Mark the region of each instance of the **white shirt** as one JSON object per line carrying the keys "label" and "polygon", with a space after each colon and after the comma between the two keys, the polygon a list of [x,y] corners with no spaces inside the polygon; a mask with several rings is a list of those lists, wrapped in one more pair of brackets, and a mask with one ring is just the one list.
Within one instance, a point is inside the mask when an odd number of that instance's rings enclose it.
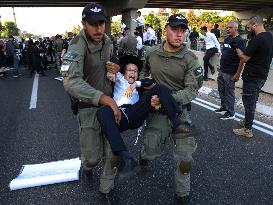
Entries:
{"label": "white shirt", "polygon": [[143,42],[147,41],[147,32],[144,32],[143,35]]}
{"label": "white shirt", "polygon": [[204,38],[206,45],[206,50],[210,49],[211,48],[215,47],[217,48],[219,53],[221,53],[220,45],[215,35],[215,34],[208,32],[207,32],[205,36],[204,34]]}
{"label": "white shirt", "polygon": [[[137,90],[135,89],[133,92],[131,97],[129,98],[128,99],[125,95],[126,90],[130,85],[128,82],[120,72],[119,71],[116,75],[116,79],[114,89],[114,97],[113,97],[116,102],[118,106],[120,106],[124,104],[135,104],[139,99],[139,95]],[[138,87],[142,86],[141,85],[140,81],[136,81]]]}
{"label": "white shirt", "polygon": [[142,38],[139,36],[136,37],[137,41],[137,47],[136,45],[137,50],[141,50],[143,46],[142,43]]}
{"label": "white shirt", "polygon": [[147,35],[146,37],[148,41],[156,39],[155,38],[155,31],[150,27],[148,27],[146,34],[147,32],[146,36]]}
{"label": "white shirt", "polygon": [[124,28],[126,28],[126,24],[124,23],[122,23],[121,27],[121,31],[123,34]]}
{"label": "white shirt", "polygon": [[131,19],[137,23],[137,27],[142,26],[144,26],[145,22],[145,20],[143,16],[140,16],[135,19]]}

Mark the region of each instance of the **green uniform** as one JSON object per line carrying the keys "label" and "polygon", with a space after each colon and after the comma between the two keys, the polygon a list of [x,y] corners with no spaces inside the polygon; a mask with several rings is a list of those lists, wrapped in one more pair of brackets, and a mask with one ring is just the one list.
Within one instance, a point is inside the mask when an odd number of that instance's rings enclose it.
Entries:
{"label": "green uniform", "polygon": [[88,104],[87,108],[79,109],[77,116],[79,124],[80,136],[81,159],[83,163],[82,167],[86,170],[90,170],[99,163],[103,156],[103,151],[105,151],[105,165],[103,173],[101,177],[100,191],[104,193],[108,193],[114,185],[115,172],[111,169],[110,162],[112,155],[111,149],[108,143],[103,138],[99,123],[97,120],[96,113],[99,108],[99,100],[102,94],[110,96],[112,95],[112,88],[111,83],[106,76],[106,62],[110,60],[111,49],[111,40],[105,35],[102,42],[100,44],[96,45],[86,38],[85,31],[81,30],[80,34],[73,39],[70,44],[67,52],[64,57],[64,61],[61,70],[62,74],[64,77],[64,82],[63,80],[65,90],[72,96],[78,99],[82,103]]}
{"label": "green uniform", "polygon": [[120,43],[119,44],[119,53],[121,53],[123,55],[135,55],[136,57],[137,53],[137,49],[136,47],[137,45],[137,41],[135,37],[131,35],[128,35],[121,39]]}
{"label": "green uniform", "polygon": [[59,71],[60,71],[61,63],[61,54],[63,46],[63,40],[61,39],[57,39],[54,44],[55,52],[56,52],[55,55],[56,66],[58,70]]}
{"label": "green uniform", "polygon": [[[181,106],[189,103],[197,96],[198,90],[202,85],[202,69],[198,62],[197,57],[192,52],[188,51],[187,47],[183,47],[180,51],[173,53],[167,52],[163,50],[163,44],[153,47],[149,50],[147,52],[145,59],[142,75],[146,76],[151,75],[155,81],[168,87],[172,91],[172,95]],[[159,113],[151,113],[147,119],[146,127],[144,131],[144,143],[142,147],[141,154],[142,159],[152,160],[161,155],[164,148],[165,143],[171,135],[171,125],[167,116]],[[192,155],[197,147],[194,137],[190,137],[183,139],[176,139],[174,135],[171,137],[173,144],[173,151],[176,164],[175,179],[175,190],[177,195],[182,197],[188,195],[190,191],[190,171],[192,159]],[[183,109],[182,120],[186,122],[191,123],[188,109]]]}

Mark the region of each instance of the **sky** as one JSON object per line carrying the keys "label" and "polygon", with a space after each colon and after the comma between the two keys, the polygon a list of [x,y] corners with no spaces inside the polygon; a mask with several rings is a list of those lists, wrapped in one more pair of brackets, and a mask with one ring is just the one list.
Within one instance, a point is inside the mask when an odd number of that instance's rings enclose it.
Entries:
{"label": "sky", "polygon": [[[22,31],[26,31],[30,33],[36,34],[40,34],[45,36],[48,35],[54,35],[60,33],[65,33],[65,31],[71,31],[73,27],[78,26],[76,25],[81,25],[81,14],[83,7],[77,7],[73,8],[61,7],[50,8],[44,7],[29,7],[26,8],[14,7],[17,25],[17,27]],[[2,24],[5,21],[14,21],[13,11],[11,7],[1,7],[0,10],[1,20]]]}
{"label": "sky", "polygon": [[[25,31],[29,33],[45,36],[54,36],[57,34],[62,34],[66,32],[72,31],[73,27],[80,25],[81,27],[81,14],[84,7],[16,7],[14,8],[17,26],[21,31]],[[1,22],[8,21],[14,21],[13,11],[11,7],[0,7]],[[144,8],[140,10],[144,16],[148,14],[148,13],[152,11],[155,13],[157,13],[159,9],[155,8]],[[121,19],[120,15],[112,18],[113,22],[114,21]],[[222,15],[226,14],[226,12],[221,12]]]}
{"label": "sky", "polygon": [[[28,33],[37,34],[44,36],[48,36],[65,33],[67,31],[71,31],[74,26],[81,25],[81,13],[84,7],[16,7],[14,8],[17,26],[21,31],[27,31]],[[13,11],[11,7],[0,7],[1,22],[8,21],[14,21]],[[143,9],[147,12],[143,12],[144,14],[153,9]],[[113,20],[121,18],[122,17],[118,16],[113,18]]]}

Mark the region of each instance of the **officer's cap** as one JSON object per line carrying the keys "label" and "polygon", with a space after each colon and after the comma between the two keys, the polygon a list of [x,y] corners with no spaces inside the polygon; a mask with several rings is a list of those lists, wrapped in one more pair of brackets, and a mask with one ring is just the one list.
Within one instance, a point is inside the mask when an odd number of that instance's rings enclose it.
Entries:
{"label": "officer's cap", "polygon": [[99,4],[93,3],[91,3],[86,5],[82,12],[82,20],[85,21],[86,21],[92,24],[102,21],[106,22],[107,21],[104,8]]}
{"label": "officer's cap", "polygon": [[187,30],[188,28],[188,21],[183,15],[179,14],[174,14],[176,15],[171,15],[168,19],[167,24],[166,22],[166,26],[168,25],[172,27],[178,26],[180,25],[186,28]]}
{"label": "officer's cap", "polygon": [[133,55],[128,55],[124,56],[119,59],[120,65],[120,71],[123,75],[125,72],[126,65],[131,64],[135,64],[138,68],[138,72],[140,72],[142,68],[143,64],[141,60],[139,60],[139,58]]}

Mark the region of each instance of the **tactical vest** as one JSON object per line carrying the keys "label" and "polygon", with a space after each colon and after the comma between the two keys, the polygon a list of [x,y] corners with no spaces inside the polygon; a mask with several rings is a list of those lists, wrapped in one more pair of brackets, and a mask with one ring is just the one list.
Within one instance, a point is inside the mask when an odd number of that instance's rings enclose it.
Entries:
{"label": "tactical vest", "polygon": [[96,89],[101,91],[105,94],[109,96],[112,96],[112,88],[111,81],[108,80],[106,76],[107,71],[105,66],[107,61],[110,61],[111,51],[110,46],[111,42],[105,38],[104,37],[104,41],[100,44],[96,45],[89,43],[88,45],[88,49],[86,49],[84,61],[83,72],[84,74],[83,79]]}

